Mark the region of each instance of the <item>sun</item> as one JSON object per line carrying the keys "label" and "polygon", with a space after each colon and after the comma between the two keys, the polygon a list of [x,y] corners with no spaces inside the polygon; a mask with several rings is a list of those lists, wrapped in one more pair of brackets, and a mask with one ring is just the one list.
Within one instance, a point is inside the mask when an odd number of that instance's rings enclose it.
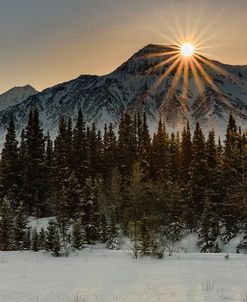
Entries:
{"label": "sun", "polygon": [[193,55],[195,51],[195,50],[194,46],[190,43],[185,43],[187,44],[182,44],[180,47],[180,49],[182,56],[186,57],[190,57],[193,56]]}

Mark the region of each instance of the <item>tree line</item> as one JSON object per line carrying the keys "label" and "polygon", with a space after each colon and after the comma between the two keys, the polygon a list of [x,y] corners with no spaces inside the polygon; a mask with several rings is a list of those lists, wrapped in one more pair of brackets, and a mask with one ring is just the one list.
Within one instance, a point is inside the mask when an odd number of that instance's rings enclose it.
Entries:
{"label": "tree line", "polygon": [[[183,129],[182,133],[168,133],[164,121],[159,120],[157,131],[151,136],[148,128],[146,114],[137,114],[133,117],[126,113],[122,115],[117,134],[112,124],[105,126],[103,133],[93,124],[90,128],[86,125],[81,109],[74,121],[61,117],[57,136],[53,142],[48,133],[44,134],[40,123],[38,110],[34,109],[29,114],[28,123],[17,141],[14,117],[10,118],[0,163],[0,250],[19,249],[46,249],[58,256],[68,245],[80,250],[85,244],[104,243],[110,248],[119,248],[120,232],[131,239],[134,255],[160,254],[165,246],[171,246],[187,232],[197,232],[202,251],[219,251],[218,240],[228,242],[239,232],[243,232],[247,239],[247,144],[246,133],[237,127],[236,122],[230,113],[229,120],[224,140],[216,139],[214,130],[210,130],[206,138],[198,122],[192,134],[189,123]],[[40,217],[55,217],[50,222],[47,230],[31,231],[26,221],[29,216]]]}

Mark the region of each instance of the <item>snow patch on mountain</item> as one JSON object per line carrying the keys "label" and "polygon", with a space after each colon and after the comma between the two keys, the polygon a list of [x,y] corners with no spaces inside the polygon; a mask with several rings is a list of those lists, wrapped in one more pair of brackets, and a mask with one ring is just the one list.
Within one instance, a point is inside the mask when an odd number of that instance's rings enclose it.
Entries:
{"label": "snow patch on mountain", "polygon": [[38,93],[38,91],[33,88],[33,87],[29,85],[24,85],[26,86],[16,87],[15,87],[0,95],[0,111],[2,111],[10,107],[18,104],[23,102],[23,101],[29,97],[34,95]]}

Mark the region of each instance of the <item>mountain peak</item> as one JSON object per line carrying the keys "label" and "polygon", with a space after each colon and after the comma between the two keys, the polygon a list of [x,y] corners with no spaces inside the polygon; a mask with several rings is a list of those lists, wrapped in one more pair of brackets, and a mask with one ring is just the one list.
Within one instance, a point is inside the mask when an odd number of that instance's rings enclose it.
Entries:
{"label": "mountain peak", "polygon": [[0,95],[0,111],[7,109],[7,108],[18,104],[22,102],[29,97],[34,95],[38,93],[38,91],[30,85],[28,83],[27,85],[21,86],[17,86],[12,88]]}
{"label": "mountain peak", "polygon": [[40,91],[37,91],[34,87],[29,84],[25,84],[27,85],[20,86],[16,86],[11,88],[5,92],[1,94],[0,95],[0,96],[7,95],[11,94],[11,93],[15,92],[19,93],[17,92],[28,91],[26,90],[38,93]]}
{"label": "mountain peak", "polygon": [[145,46],[136,53],[157,53],[170,51],[178,48],[178,47],[174,45],[170,45],[154,44],[149,44]]}
{"label": "mountain peak", "polygon": [[118,68],[117,68],[115,72],[119,73],[138,74],[146,74],[149,70],[151,68],[155,65],[159,63],[166,58],[170,56],[171,56],[171,51],[173,51],[179,47],[172,45],[149,44],[139,50],[124,63]]}

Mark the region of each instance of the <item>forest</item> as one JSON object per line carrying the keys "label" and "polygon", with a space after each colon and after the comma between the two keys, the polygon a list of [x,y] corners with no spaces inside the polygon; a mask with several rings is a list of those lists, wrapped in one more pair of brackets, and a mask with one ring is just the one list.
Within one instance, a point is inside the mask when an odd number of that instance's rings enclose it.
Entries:
{"label": "forest", "polygon": [[[68,254],[69,249],[81,249],[86,245],[102,243],[109,249],[118,249],[121,236],[127,236],[130,240],[134,258],[149,255],[162,258],[165,248],[172,250],[174,243],[180,240],[184,234],[196,231],[201,252],[221,252],[218,244],[219,240],[226,243],[239,233],[244,233],[243,245],[247,245],[247,144],[246,133],[237,127],[234,117],[230,115],[225,137],[216,139],[213,128],[206,136],[198,122],[192,134],[189,123],[181,133],[168,133],[165,123],[160,118],[156,133],[151,136],[148,127],[145,113],[139,113],[132,117],[126,113],[122,114],[117,132],[112,124],[106,125],[102,133],[94,124],[90,127],[85,124],[82,111],[80,109],[75,120],[60,117],[57,137],[53,141],[48,133],[43,133],[38,111],[30,110],[28,123],[18,139],[16,134],[15,117],[10,117],[0,163],[0,250],[46,250],[57,256]],[[28,223],[29,217],[51,217],[48,228],[39,231],[31,229]]]}

